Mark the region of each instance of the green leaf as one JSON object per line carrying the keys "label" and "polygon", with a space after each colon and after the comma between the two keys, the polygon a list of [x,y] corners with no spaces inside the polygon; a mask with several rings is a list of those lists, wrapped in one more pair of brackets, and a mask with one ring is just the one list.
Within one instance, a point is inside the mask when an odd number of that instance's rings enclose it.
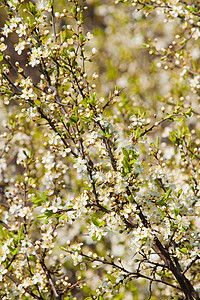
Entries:
{"label": "green leaf", "polygon": [[95,94],[94,92],[93,96],[90,92],[89,94],[89,98],[87,98],[87,103],[93,105],[95,105],[97,96],[96,92]]}
{"label": "green leaf", "polygon": [[81,11],[80,14],[79,19],[82,24],[83,21],[83,15]]}
{"label": "green leaf", "polygon": [[93,241],[97,241],[97,239],[96,235],[93,235],[92,238]]}
{"label": "green leaf", "polygon": [[99,227],[100,222],[99,221],[95,216],[92,216],[91,220],[94,225],[98,227]]}
{"label": "green leaf", "polygon": [[59,247],[59,248],[64,251],[67,252],[68,252],[68,250],[62,246]]}
{"label": "green leaf", "polygon": [[165,117],[166,120],[172,118],[173,116],[173,114],[171,114]]}
{"label": "green leaf", "polygon": [[124,157],[124,158],[122,162],[123,166],[125,167],[129,167],[129,162],[127,157]]}
{"label": "green leaf", "polygon": [[90,262],[92,259],[93,258],[85,257],[84,256],[84,260]]}
{"label": "green leaf", "polygon": [[129,154],[126,148],[122,147],[122,153],[125,155],[123,156],[129,157]]}
{"label": "green leaf", "polygon": [[79,38],[80,42],[83,43],[85,39],[83,35],[81,34],[80,33]]}
{"label": "green leaf", "polygon": [[75,113],[76,117],[78,114],[78,107],[76,106],[74,106],[73,109]]}
{"label": "green leaf", "polygon": [[40,206],[48,200],[47,193],[49,192],[45,191],[41,194],[38,190],[35,190],[35,192],[37,196],[38,197],[32,197],[32,201],[35,205],[35,207]]}
{"label": "green leaf", "polygon": [[139,126],[134,133],[135,138],[139,138],[141,133],[141,129]]}
{"label": "green leaf", "polygon": [[80,118],[83,122],[87,123],[91,123],[92,122],[91,118],[82,116]]}
{"label": "green leaf", "polygon": [[99,227],[101,227],[105,225],[105,223],[106,222],[102,221],[99,223]]}
{"label": "green leaf", "polygon": [[156,149],[158,149],[159,145],[159,137],[157,137],[156,144]]}
{"label": "green leaf", "polygon": [[131,194],[129,197],[129,202],[132,203],[134,202],[133,196]]}
{"label": "green leaf", "polygon": [[34,255],[30,255],[28,258],[29,260],[35,263],[37,262],[37,260],[35,256]]}
{"label": "green leaf", "polygon": [[20,240],[24,239],[23,226],[22,224],[21,227],[18,233],[18,240]]}
{"label": "green leaf", "polygon": [[112,283],[114,284],[115,282],[115,277],[112,275],[107,273],[106,275],[107,277],[111,282]]}
{"label": "green leaf", "polygon": [[168,190],[164,197],[165,200],[168,199],[172,191],[172,189],[168,189]]}
{"label": "green leaf", "polygon": [[74,5],[71,10],[72,14],[75,15],[76,13],[76,9],[75,5]]}
{"label": "green leaf", "polygon": [[174,211],[175,216],[177,217],[179,214],[179,209],[177,208],[175,208]]}
{"label": "green leaf", "polygon": [[78,117],[74,115],[70,117],[69,116],[69,120],[73,123],[77,124],[78,120]]}
{"label": "green leaf", "polygon": [[42,194],[37,190],[35,190],[35,192],[38,197],[39,198],[45,201],[47,200],[46,193],[47,195],[47,192],[43,192],[43,194]]}
{"label": "green leaf", "polygon": [[104,136],[108,139],[110,139],[112,136],[112,134],[107,134]]}
{"label": "green leaf", "polygon": [[125,173],[127,174],[131,172],[131,168],[130,167],[126,167],[124,170]]}
{"label": "green leaf", "polygon": [[13,255],[17,255],[18,249],[18,247],[16,248],[12,251],[12,255],[15,256]]}
{"label": "green leaf", "polygon": [[46,216],[46,214],[44,213],[35,217],[38,219],[45,218]]}
{"label": "green leaf", "polygon": [[177,197],[178,195],[178,199],[182,193],[182,189],[181,188],[178,192]]}
{"label": "green leaf", "polygon": [[181,248],[178,249],[181,253],[186,254],[187,254],[187,248],[183,248],[179,249]]}
{"label": "green leaf", "polygon": [[161,199],[158,203],[159,206],[166,206],[166,203],[165,205],[164,199]]}
{"label": "green leaf", "polygon": [[11,252],[11,253],[13,256],[17,254],[18,250],[18,247],[15,247],[15,248],[11,246],[7,245],[9,246],[7,246],[8,248]]}

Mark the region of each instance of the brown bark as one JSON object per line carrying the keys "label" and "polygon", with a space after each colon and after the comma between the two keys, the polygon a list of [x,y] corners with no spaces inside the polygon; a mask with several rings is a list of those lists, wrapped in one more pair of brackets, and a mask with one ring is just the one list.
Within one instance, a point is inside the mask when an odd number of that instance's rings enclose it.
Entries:
{"label": "brown bark", "polygon": [[200,298],[200,297],[194,288],[191,283],[181,271],[179,266],[178,262],[175,264],[172,259],[167,249],[163,247],[163,246],[157,238],[155,241],[155,243],[152,248],[159,256],[166,265],[167,266],[168,266],[171,271],[179,284],[185,296],[185,300],[199,300]]}

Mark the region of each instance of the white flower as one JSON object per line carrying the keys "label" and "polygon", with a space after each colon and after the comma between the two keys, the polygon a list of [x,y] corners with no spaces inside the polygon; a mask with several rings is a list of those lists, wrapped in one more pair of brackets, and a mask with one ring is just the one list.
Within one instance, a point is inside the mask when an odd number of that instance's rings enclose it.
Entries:
{"label": "white flower", "polygon": [[36,4],[38,10],[40,11],[44,11],[45,10],[49,12],[51,12],[51,6],[49,5],[49,1],[43,0],[38,0]]}
{"label": "white flower", "polygon": [[1,43],[0,46],[0,51],[2,51],[2,52],[6,50],[7,49],[7,45],[6,45],[3,43]]}
{"label": "white flower", "polygon": [[93,38],[93,34],[92,34],[89,32],[88,31],[86,35],[89,41],[90,40]]}
{"label": "white flower", "polygon": [[10,19],[10,29],[13,30],[17,27],[18,23],[22,20],[18,17],[14,17]]}
{"label": "white flower", "polygon": [[34,285],[35,284],[40,283],[44,281],[44,275],[40,274],[42,273],[36,272],[33,277],[32,280]]}
{"label": "white flower", "polygon": [[1,32],[4,36],[8,37],[8,34],[13,31],[7,26],[9,25],[5,24]]}
{"label": "white flower", "polygon": [[26,112],[28,117],[31,119],[35,118],[33,117],[39,116],[39,115],[38,111],[36,107],[30,107],[28,108],[27,108]]}
{"label": "white flower", "polygon": [[45,154],[42,158],[42,162],[47,170],[50,170],[54,168],[55,163],[54,158],[55,160],[54,154],[53,156],[49,150],[46,154],[46,157]]}
{"label": "white flower", "polygon": [[56,173],[55,171],[53,172],[52,170],[48,170],[50,171],[47,171],[42,179],[43,184],[45,185],[47,190],[51,189],[53,190],[55,186],[54,181],[54,179],[56,179],[62,174],[60,173]]}
{"label": "white flower", "polygon": [[79,262],[82,262],[82,258],[81,254],[80,256],[78,252],[74,252],[71,256],[71,257],[73,261],[75,267]]}
{"label": "white flower", "polygon": [[96,48],[92,48],[92,53],[93,55],[96,54],[97,51]]}
{"label": "white flower", "polygon": [[95,237],[97,240],[97,241],[101,240],[102,237],[107,235],[107,233],[106,228],[102,227],[98,227],[92,223],[91,222],[90,226],[86,226],[88,227],[88,232],[91,237]]}
{"label": "white flower", "polygon": [[26,88],[22,90],[22,93],[21,98],[25,99],[26,100],[33,99],[31,100],[36,100],[37,98],[37,96],[34,92],[33,88],[29,88],[29,89]]}
{"label": "white flower", "polygon": [[93,79],[95,79],[99,77],[99,75],[95,73],[93,73],[92,78]]}
{"label": "white flower", "polygon": [[3,275],[7,273],[9,271],[2,265],[0,265],[0,281],[4,280],[3,279]]}
{"label": "white flower", "polygon": [[76,168],[78,173],[81,173],[86,171],[87,170],[87,166],[86,165],[87,161],[85,159],[81,159],[83,158],[79,156],[77,159],[77,161],[74,165],[74,168]]}
{"label": "white flower", "polygon": [[69,52],[70,59],[71,58],[75,57],[75,53],[76,52],[73,51]]}
{"label": "white flower", "polygon": [[29,207],[24,207],[20,209],[18,213],[18,216],[23,217],[28,216],[26,217],[30,216],[31,211]]}
{"label": "white flower", "polygon": [[196,41],[200,36],[200,32],[199,28],[192,28],[191,32],[192,31],[193,32],[192,36]]}
{"label": "white flower", "polygon": [[69,148],[65,148],[62,146],[60,147],[59,148],[59,153],[62,157],[66,157],[67,153],[70,153],[71,151],[71,149]]}
{"label": "white flower", "polygon": [[32,48],[32,52],[31,53],[29,65],[31,65],[33,67],[38,64],[40,63],[40,59],[42,52],[41,48],[40,47],[36,48],[34,48],[36,47]]}
{"label": "white flower", "polygon": [[190,223],[188,219],[189,218],[184,217],[186,216],[181,216],[179,215],[176,217],[175,224],[177,224],[179,229],[185,228],[189,228],[188,227]]}
{"label": "white flower", "polygon": [[19,26],[16,30],[16,32],[20,38],[22,35],[26,35],[26,25],[23,24],[19,24]]}
{"label": "white flower", "polygon": [[173,9],[169,11],[169,14],[173,17],[175,18],[179,16],[178,15],[184,14],[183,13],[183,11],[182,6],[177,6],[173,5],[171,8]]}
{"label": "white flower", "polygon": [[6,243],[5,241],[3,245],[1,245],[0,250],[0,262],[1,262],[5,261],[7,254],[11,253],[10,252],[9,248],[7,247],[10,246],[13,240],[14,239],[9,239],[11,240],[7,240]]}
{"label": "white flower", "polygon": [[58,144],[58,140],[60,139],[59,135],[53,132],[54,133],[49,134],[50,139],[49,140],[49,144],[57,145]]}
{"label": "white flower", "polygon": [[69,39],[67,39],[67,43],[70,45],[74,44],[73,43],[73,39],[71,38]]}
{"label": "white flower", "polygon": [[23,50],[24,50],[26,42],[25,44],[25,41],[23,41],[19,42],[19,43],[15,45],[15,51],[19,54],[17,55],[21,55]]}
{"label": "white flower", "polygon": [[18,152],[17,159],[17,164],[23,164],[23,162],[27,160],[27,156],[28,158],[30,154],[30,151],[26,148],[20,148]]}
{"label": "white flower", "polygon": [[199,75],[195,75],[197,76],[194,76],[194,78],[190,79],[190,84],[191,90],[195,92],[195,90],[200,88],[200,76]]}
{"label": "white flower", "polygon": [[58,18],[60,17],[60,13],[59,12],[55,12],[55,17]]}
{"label": "white flower", "polygon": [[52,205],[48,207],[48,210],[54,211],[52,212],[55,213],[60,209],[63,209],[63,206],[61,205],[62,201],[60,197],[55,198],[57,197],[55,197],[52,202],[51,204]]}
{"label": "white flower", "polygon": [[138,117],[134,115],[129,119],[132,121],[131,126],[133,127],[137,127],[141,126],[145,123],[145,119],[144,118]]}

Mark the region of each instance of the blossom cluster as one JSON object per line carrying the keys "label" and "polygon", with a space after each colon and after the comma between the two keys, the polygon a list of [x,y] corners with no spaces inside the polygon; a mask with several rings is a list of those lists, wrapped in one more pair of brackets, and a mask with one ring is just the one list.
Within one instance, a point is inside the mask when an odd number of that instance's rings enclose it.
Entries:
{"label": "blossom cluster", "polygon": [[[163,290],[166,286],[170,299],[199,299],[200,279],[198,268],[200,254],[199,217],[200,180],[199,163],[200,158],[199,95],[200,80],[198,51],[200,38],[199,7],[198,1],[168,0],[150,0],[118,1],[107,3],[91,1],[68,0],[64,9],[60,3],[44,0],[33,2],[16,0],[0,2],[6,18],[0,32],[0,52],[1,70],[0,74],[1,124],[0,149],[0,295],[1,299],[69,299],[116,299],[115,297],[133,298],[137,290],[146,298],[166,299]],[[144,282],[149,287],[145,293],[142,286]],[[151,286],[153,282],[159,283],[158,289]]]}

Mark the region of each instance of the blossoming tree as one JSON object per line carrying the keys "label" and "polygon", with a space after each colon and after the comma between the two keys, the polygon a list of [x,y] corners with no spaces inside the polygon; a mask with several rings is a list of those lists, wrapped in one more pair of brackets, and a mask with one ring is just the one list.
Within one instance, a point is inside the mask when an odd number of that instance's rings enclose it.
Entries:
{"label": "blossoming tree", "polygon": [[199,66],[200,8],[199,1],[175,0],[94,1],[69,0],[65,3],[51,0],[26,1],[20,0],[0,0],[2,21],[0,52],[1,69],[0,76],[1,108],[0,199],[0,299],[188,299],[200,299],[200,276],[199,269],[200,249],[199,220],[199,164],[200,158],[199,93],[200,83]]}

